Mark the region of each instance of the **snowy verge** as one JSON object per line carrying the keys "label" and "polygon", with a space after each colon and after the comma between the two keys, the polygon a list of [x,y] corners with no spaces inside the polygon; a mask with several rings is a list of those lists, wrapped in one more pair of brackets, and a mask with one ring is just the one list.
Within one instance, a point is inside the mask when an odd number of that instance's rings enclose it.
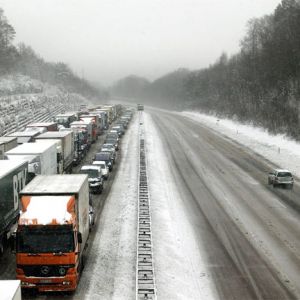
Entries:
{"label": "snowy verge", "polygon": [[188,111],[180,113],[180,114],[204,125],[222,134],[239,143],[244,145],[279,167],[283,169],[289,169],[295,176],[300,177],[300,143],[297,142],[290,139],[284,135],[271,135],[264,129],[244,124],[227,119],[211,116],[196,112],[186,112]]}
{"label": "snowy verge", "polygon": [[217,299],[213,283],[203,258],[205,251],[196,241],[194,230],[184,209],[184,204],[174,181],[172,172],[169,167],[167,158],[158,132],[150,115],[145,112],[145,135],[149,182],[149,186],[152,224],[153,250],[155,269],[157,295],[158,299],[198,299]]}
{"label": "snowy verge", "polygon": [[105,201],[104,207],[100,217],[99,222],[86,264],[83,275],[79,284],[80,294],[74,298],[79,299],[135,299],[135,293],[136,238],[137,224],[137,206],[138,146],[138,124],[135,118],[130,126],[122,140],[122,148],[118,151],[123,153],[119,162],[119,166],[110,191]]}

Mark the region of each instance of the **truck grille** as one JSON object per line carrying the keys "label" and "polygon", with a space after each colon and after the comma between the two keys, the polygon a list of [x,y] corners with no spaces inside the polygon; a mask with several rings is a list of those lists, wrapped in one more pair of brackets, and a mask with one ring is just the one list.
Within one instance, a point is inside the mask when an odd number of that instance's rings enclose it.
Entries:
{"label": "truck grille", "polygon": [[24,272],[25,276],[38,277],[64,277],[67,273],[69,268],[71,268],[75,266],[73,265],[33,265],[35,266],[27,265],[19,265],[18,268],[22,269]]}

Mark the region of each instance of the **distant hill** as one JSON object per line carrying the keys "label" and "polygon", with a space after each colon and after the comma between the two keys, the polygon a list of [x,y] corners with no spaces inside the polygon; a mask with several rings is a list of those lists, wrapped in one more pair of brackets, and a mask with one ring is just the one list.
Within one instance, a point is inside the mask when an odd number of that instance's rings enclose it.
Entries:
{"label": "distant hill", "polygon": [[121,79],[114,84],[111,89],[111,94],[114,96],[118,96],[130,98],[139,98],[144,97],[146,88],[148,87],[150,83],[147,79],[133,75],[131,75]]}
{"label": "distant hill", "polygon": [[185,92],[185,84],[188,77],[191,71],[182,68],[168,74],[156,80],[149,85],[145,90],[144,97],[146,98],[147,102],[159,106],[168,107],[172,106],[172,108],[180,108],[183,101],[186,97]]}
{"label": "distant hill", "polygon": [[144,102],[153,105],[164,107],[176,106],[178,109],[181,105],[182,99],[186,98],[184,92],[185,90],[184,86],[187,79],[191,71],[182,68],[168,74],[152,82],[151,82],[144,78],[133,75],[128,76],[120,80],[113,85],[111,92],[112,95],[120,97],[125,97],[137,102]]}

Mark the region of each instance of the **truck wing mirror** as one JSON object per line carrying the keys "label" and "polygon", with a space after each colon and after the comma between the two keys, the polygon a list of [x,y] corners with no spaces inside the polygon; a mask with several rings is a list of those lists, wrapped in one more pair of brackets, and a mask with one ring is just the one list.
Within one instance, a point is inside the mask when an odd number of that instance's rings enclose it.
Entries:
{"label": "truck wing mirror", "polygon": [[78,244],[79,242],[81,245],[82,241],[82,235],[79,231],[77,235],[78,240]]}

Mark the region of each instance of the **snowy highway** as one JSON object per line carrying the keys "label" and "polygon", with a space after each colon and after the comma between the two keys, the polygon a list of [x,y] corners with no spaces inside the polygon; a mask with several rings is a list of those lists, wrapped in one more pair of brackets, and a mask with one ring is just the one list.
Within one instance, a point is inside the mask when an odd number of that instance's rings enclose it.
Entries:
{"label": "snowy highway", "polygon": [[[149,189],[151,204],[153,251],[157,293],[157,299],[300,299],[300,224],[298,200],[300,195],[300,190],[297,180],[293,190],[274,189],[267,185],[267,173],[273,164],[251,150],[241,145],[185,115],[148,108],[143,114],[148,171]],[[97,216],[96,222],[90,237],[85,267],[75,294],[48,293],[44,294],[24,294],[22,299],[135,299],[136,287],[136,256],[139,135],[139,119],[136,113],[122,141],[121,149],[118,154],[117,164],[101,195],[93,198]],[[13,279],[15,267],[14,256],[7,252],[1,262],[0,279]],[[93,154],[101,145],[102,137],[92,148],[86,161],[91,160]]]}
{"label": "snowy highway", "polygon": [[[267,173],[271,167],[269,163],[250,150],[210,130],[199,123],[181,115],[154,110],[148,118],[148,127],[154,138],[148,149],[150,154],[161,146],[160,156],[152,156],[152,163],[156,165],[151,178],[153,186],[152,199],[161,199],[153,204],[153,226],[158,228],[153,234],[156,258],[156,278],[158,294],[163,299],[299,299],[300,291],[299,279],[300,273],[300,258],[299,253],[300,229],[299,213],[292,208],[299,198],[300,192],[297,183],[293,191],[269,188],[267,184]],[[164,236],[161,228],[170,228]],[[157,181],[158,187],[154,185],[155,177],[159,177]]]}

